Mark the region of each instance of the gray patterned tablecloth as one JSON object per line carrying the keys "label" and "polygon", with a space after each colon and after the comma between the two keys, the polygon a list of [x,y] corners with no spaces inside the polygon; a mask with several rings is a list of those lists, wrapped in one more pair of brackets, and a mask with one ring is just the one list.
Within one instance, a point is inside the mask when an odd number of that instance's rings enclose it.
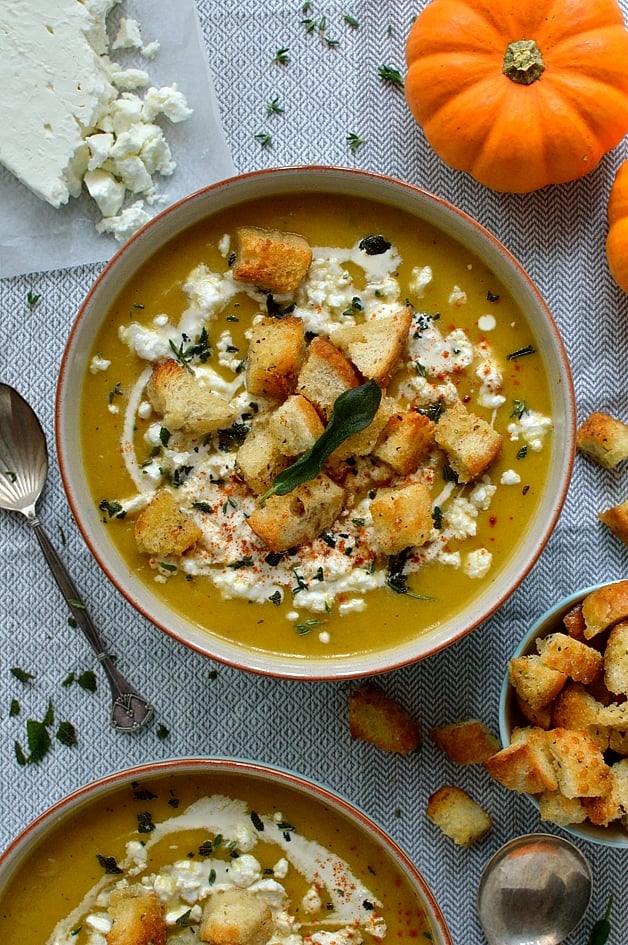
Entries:
{"label": "gray patterned tablecloth", "polygon": [[[531,803],[500,788],[479,768],[455,768],[433,747],[428,734],[432,726],[475,715],[497,731],[498,694],[507,658],[532,620],[559,596],[598,581],[626,578],[628,550],[599,525],[595,512],[628,497],[628,470],[604,471],[578,457],[566,505],[549,545],[519,590],[495,616],[455,646],[419,664],[380,677],[379,683],[422,721],[426,736],[421,750],[405,759],[349,739],[346,698],[352,683],[302,683],[253,677],[213,663],[167,638],[139,616],[112,588],[84,547],[68,509],[54,461],[40,513],[104,634],[113,641],[121,667],[154,701],[158,721],[169,730],[168,738],[158,739],[156,724],[134,736],[120,736],[106,726],[106,684],[93,694],[61,685],[68,672],[94,668],[93,656],[74,630],[29,529],[17,516],[3,515],[0,524],[0,848],[49,804],[89,780],[133,764],[175,756],[239,756],[287,766],[329,785],[361,806],[407,850],[432,885],[457,944],[476,945],[484,941],[476,916],[475,897],[482,866],[500,845],[515,835],[540,829]],[[598,408],[627,420],[628,297],[613,285],[604,258],[606,200],[615,169],[628,154],[626,140],[591,174],[578,182],[524,196],[498,195],[446,167],[430,150],[406,107],[402,91],[378,75],[383,64],[404,72],[403,45],[413,18],[426,1],[389,3],[283,0],[196,1],[229,148],[238,171],[311,162],[354,166],[393,175],[448,198],[491,230],[522,261],[549,303],[564,339],[573,367],[579,419]],[[0,281],[0,379],[14,385],[32,401],[53,444],[53,415],[56,377],[67,333],[78,306],[102,264],[11,277]],[[483,842],[468,851],[455,846],[425,818],[426,798],[442,783],[460,784],[489,809],[495,825]],[[580,844],[592,863],[596,883],[585,923],[567,940],[573,945],[586,942],[588,926],[601,914],[611,892],[615,897],[612,945],[628,942],[627,852]],[[19,766],[13,744],[24,740],[26,718],[42,718],[51,699],[57,717],[72,720],[79,734],[76,748],[56,744],[40,764]],[[25,686],[10,674],[17,665],[36,677]],[[356,135],[365,142],[353,153],[347,136]],[[269,115],[267,106],[274,99],[284,111]],[[27,304],[29,291],[42,296],[33,308]],[[20,701],[21,714],[10,714],[11,699]],[[279,49],[287,50],[285,63],[273,62]],[[308,33],[306,19],[317,21]]]}

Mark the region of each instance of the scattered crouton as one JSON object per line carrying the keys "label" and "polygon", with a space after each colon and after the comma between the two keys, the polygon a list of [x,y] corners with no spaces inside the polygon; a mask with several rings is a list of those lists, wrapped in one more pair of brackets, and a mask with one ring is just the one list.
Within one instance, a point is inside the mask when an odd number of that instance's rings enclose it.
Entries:
{"label": "scattered crouton", "polygon": [[483,838],[488,832],[492,825],[492,820],[488,813],[462,789],[454,786],[443,786],[430,796],[426,812],[429,819],[457,844],[463,847],[468,848]]}
{"label": "scattered crouton", "polygon": [[544,733],[553,762],[560,792],[568,798],[598,797],[605,794],[610,788],[610,770],[599,748],[593,740],[583,732],[560,728],[556,728]]}
{"label": "scattered crouton", "polygon": [[509,679],[517,694],[533,709],[538,709],[549,705],[556,697],[567,681],[567,674],[545,665],[538,654],[529,654],[512,658],[509,663]]}
{"label": "scattered crouton", "polygon": [[248,517],[247,523],[254,533],[274,552],[284,551],[315,538],[331,526],[341,512],[345,491],[326,476],[321,474],[313,480],[300,485],[285,495],[272,495]]}
{"label": "scattered crouton", "polygon": [[445,451],[450,465],[461,483],[466,483],[479,477],[497,457],[502,449],[502,436],[498,433],[483,419],[468,411],[461,402],[456,402],[447,408],[436,425],[435,440]]}
{"label": "scattered crouton", "polygon": [[593,681],[602,673],[603,661],[601,654],[592,647],[561,632],[555,632],[537,641],[537,649],[543,664],[553,669],[566,674],[573,680],[587,684]]}
{"label": "scattered crouton", "polygon": [[147,396],[156,412],[162,416],[164,427],[171,431],[182,430],[189,433],[201,435],[229,427],[237,416],[236,410],[222,397],[200,383],[196,376],[173,359],[157,362],[154,367],[146,389]]}
{"label": "scattered crouton", "polygon": [[601,412],[593,412],[583,423],[577,431],[576,442],[578,449],[596,463],[608,469],[612,469],[621,462],[628,458],[628,425],[620,420]]}
{"label": "scattered crouton", "polygon": [[282,451],[280,444],[273,433],[268,418],[264,417],[254,422],[244,441],[238,449],[236,456],[236,466],[240,475],[255,494],[259,496],[268,490],[277,474],[289,465],[291,461],[289,455]]}
{"label": "scattered crouton", "polygon": [[541,820],[564,826],[581,823],[587,820],[588,814],[584,802],[579,798],[567,798],[558,791],[548,792],[541,793],[537,798]]}
{"label": "scattered crouton", "polygon": [[522,698],[518,692],[514,693],[517,707],[524,720],[531,726],[547,729],[551,728],[553,723],[553,702],[543,706],[535,707],[531,705]]}
{"label": "scattered crouton", "polygon": [[272,413],[269,419],[269,428],[277,443],[282,454],[288,457],[294,458],[308,451],[314,444],[324,431],[324,427],[317,412],[310,402],[300,395],[296,394],[288,397],[286,401]]}
{"label": "scattered crouton", "polygon": [[112,920],[111,930],[105,936],[107,945],[166,945],[167,937],[167,928],[160,899],[155,892],[144,889],[140,884],[113,890],[110,897],[109,913]]}
{"label": "scattered crouton", "polygon": [[406,411],[394,413],[389,419],[380,436],[373,453],[376,458],[385,462],[397,473],[404,475],[414,472],[427,456],[434,445],[434,437],[435,423],[426,416],[410,408]]}
{"label": "scattered crouton", "polygon": [[351,737],[371,743],[381,750],[408,755],[419,746],[421,738],[421,728],[419,723],[381,689],[373,684],[367,683],[351,692],[348,703],[349,711],[349,726]]}
{"label": "scattered crouton", "polygon": [[342,327],[333,332],[332,339],[334,345],[340,349],[355,366],[363,377],[376,380],[379,384],[385,386],[398,363],[404,350],[412,322],[412,308],[407,304],[399,312],[368,320],[357,325]]}
{"label": "scattered crouton", "polygon": [[553,725],[558,728],[571,729],[581,731],[588,735],[603,752],[609,747],[610,731],[609,727],[600,723],[600,710],[604,708],[582,684],[573,682],[566,685],[555,701],[553,708]]}
{"label": "scattered crouton", "polygon": [[605,585],[587,595],[582,604],[582,611],[585,622],[585,638],[589,640],[619,621],[628,619],[628,580],[625,580]]}
{"label": "scattered crouton", "polygon": [[483,723],[475,719],[471,719],[432,729],[430,734],[435,743],[447,756],[451,760],[457,764],[464,765],[481,764],[500,749],[499,741],[487,728]]}
{"label": "scattered crouton", "polygon": [[584,642],[585,638],[584,634],[586,626],[582,612],[582,605],[579,603],[573,607],[564,615],[562,620],[564,628],[569,636]]}
{"label": "scattered crouton", "polygon": [[352,457],[365,456],[371,454],[382,431],[388,422],[394,410],[394,403],[391,398],[383,397],[372,421],[362,430],[349,436],[330,456],[329,461],[332,465]]}
{"label": "scattered crouton", "polygon": [[205,904],[199,930],[199,940],[214,945],[266,945],[275,931],[271,910],[268,904],[258,897],[250,890],[241,887],[215,891]]}
{"label": "scattered crouton", "polygon": [[236,231],[236,256],[232,269],[234,279],[253,284],[257,287],[281,294],[294,292],[305,276],[312,260],[312,250],[307,240],[298,234],[253,226],[241,226]]}
{"label": "scattered crouton", "polygon": [[341,351],[325,338],[317,335],[307,347],[305,359],[297,378],[296,392],[301,394],[314,405],[325,421],[330,419],[336,400],[343,392],[359,385],[360,380],[354,368]]}
{"label": "scattered crouton", "polygon": [[388,555],[396,554],[409,547],[422,545],[429,539],[433,524],[431,490],[424,482],[420,481],[401,488],[383,488],[378,490],[370,505],[373,522],[373,545],[380,553]]}
{"label": "scattered crouton", "polygon": [[254,396],[262,396],[283,401],[294,389],[305,351],[305,339],[303,321],[296,317],[286,317],[279,319],[265,317],[251,326],[246,366],[246,386],[249,393]]}
{"label": "scattered crouton", "polygon": [[610,772],[610,788],[607,793],[599,797],[589,798],[584,798],[583,801],[589,820],[593,823],[600,826],[607,826],[611,823],[621,819],[628,815],[628,758],[611,765]]}
{"label": "scattered crouton", "polygon": [[598,517],[602,523],[606,525],[613,533],[618,538],[626,545],[628,545],[628,499],[622,503],[611,507],[601,512],[598,512]]}
{"label": "scattered crouton", "polygon": [[171,493],[167,490],[159,490],[138,516],[135,523],[134,531],[137,547],[140,552],[154,555],[165,556],[171,555],[178,556],[182,555],[199,541],[202,536],[202,531],[192,518],[180,509]]}
{"label": "scattered crouton", "polygon": [[614,694],[628,696],[628,621],[624,621],[612,627],[608,637],[603,657],[604,669],[604,679],[607,689]]}
{"label": "scattered crouton", "polygon": [[546,791],[554,791],[558,789],[558,781],[545,739],[547,734],[544,730],[531,727],[514,731],[511,743],[489,758],[484,763],[484,767],[491,776],[505,787],[518,793],[540,794]]}

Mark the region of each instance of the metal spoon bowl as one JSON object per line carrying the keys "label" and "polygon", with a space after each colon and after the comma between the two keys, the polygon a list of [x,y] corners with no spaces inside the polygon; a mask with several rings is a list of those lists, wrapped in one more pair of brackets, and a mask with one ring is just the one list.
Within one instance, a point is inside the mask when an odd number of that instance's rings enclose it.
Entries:
{"label": "metal spoon bowl", "polygon": [[583,854],[570,842],[557,836],[542,834],[531,834],[515,838],[498,850],[485,867],[479,886],[477,899],[479,918],[489,945],[559,945],[579,923],[587,909],[591,897],[592,877],[590,866]]}
{"label": "metal spoon bowl", "polygon": [[134,689],[115,668],[102,640],[85,607],[80,595],[59,556],[44,531],[36,512],[36,506],[44,487],[48,469],[48,453],[44,433],[36,415],[30,406],[15,389],[5,384],[0,384],[0,508],[23,514],[34,532],[53,575],[78,625],[85,635],[107,675],[112,693],[111,723],[115,729],[126,732],[138,730],[153,717],[153,709],[149,702]]}

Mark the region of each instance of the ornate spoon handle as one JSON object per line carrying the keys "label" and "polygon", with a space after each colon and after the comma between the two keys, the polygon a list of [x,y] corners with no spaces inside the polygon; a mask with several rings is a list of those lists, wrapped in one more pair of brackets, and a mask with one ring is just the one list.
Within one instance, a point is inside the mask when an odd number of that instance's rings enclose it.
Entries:
{"label": "ornate spoon handle", "polygon": [[120,731],[135,731],[149,722],[153,715],[153,709],[149,702],[132,687],[115,668],[100,636],[85,606],[82,602],[76,587],[54,547],[48,538],[36,514],[30,514],[27,519],[35,534],[52,573],[78,625],[82,630],[103,667],[109,681],[113,697],[111,720],[113,727]]}

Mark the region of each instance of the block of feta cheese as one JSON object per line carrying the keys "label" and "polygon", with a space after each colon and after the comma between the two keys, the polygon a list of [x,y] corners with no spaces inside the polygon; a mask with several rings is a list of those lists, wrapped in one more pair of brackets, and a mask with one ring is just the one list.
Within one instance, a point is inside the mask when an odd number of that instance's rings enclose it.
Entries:
{"label": "block of feta cheese", "polygon": [[35,194],[55,207],[66,204],[70,197],[79,195],[90,154],[84,139],[86,131],[95,128],[100,116],[120,94],[111,80],[105,63],[90,41],[104,45],[106,40],[105,16],[118,0],[100,0],[87,5],[77,0],[12,0],[0,5],[0,82],[3,91],[0,100],[0,125],[4,130],[0,138],[0,161]]}

